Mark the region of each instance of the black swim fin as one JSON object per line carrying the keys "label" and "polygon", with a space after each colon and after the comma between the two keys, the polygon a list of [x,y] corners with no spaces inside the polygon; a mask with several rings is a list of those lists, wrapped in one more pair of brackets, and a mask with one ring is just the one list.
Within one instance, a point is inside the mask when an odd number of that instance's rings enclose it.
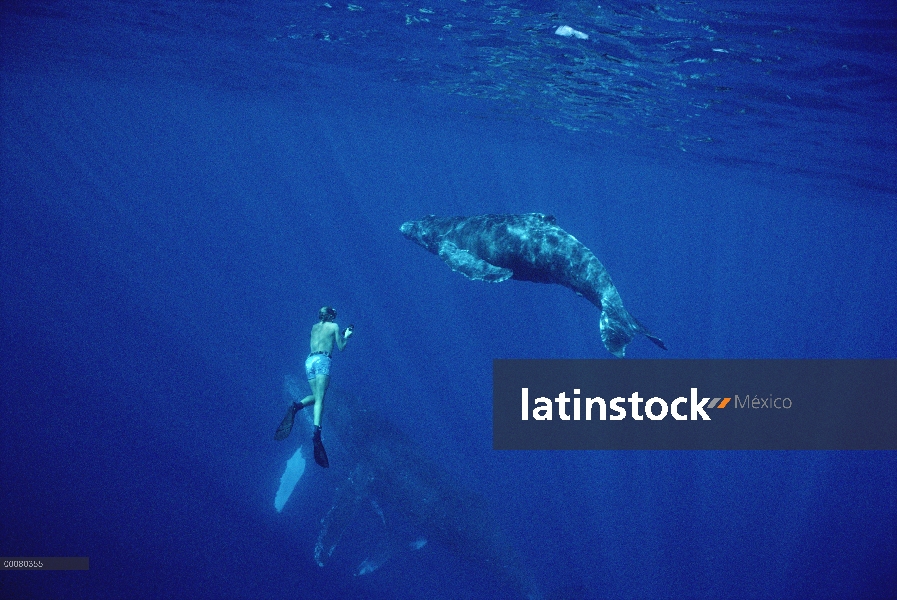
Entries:
{"label": "black swim fin", "polygon": [[315,463],[324,468],[329,468],[329,463],[326,452],[321,441],[321,430],[320,426],[316,426],[313,435],[314,455]]}
{"label": "black swim fin", "polygon": [[286,413],[282,421],[275,432],[274,439],[279,441],[287,438],[290,434],[293,427],[295,414],[304,407],[301,403],[293,402],[288,408]]}

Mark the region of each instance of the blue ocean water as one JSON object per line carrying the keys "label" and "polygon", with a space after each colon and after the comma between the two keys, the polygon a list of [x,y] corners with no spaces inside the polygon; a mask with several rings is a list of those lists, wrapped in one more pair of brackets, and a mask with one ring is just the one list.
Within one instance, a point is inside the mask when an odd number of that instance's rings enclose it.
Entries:
{"label": "blue ocean water", "polygon": [[[891,452],[498,452],[491,450],[491,361],[495,358],[610,358],[598,338],[596,309],[560,286],[470,282],[401,236],[400,223],[426,214],[549,213],[601,258],[631,312],[667,342],[669,353],[636,339],[626,355],[640,358],[897,358],[897,10],[891,3],[613,2],[141,2],[47,0],[0,5],[0,184],[0,370],[0,554],[7,556],[90,556],[89,572],[0,573],[0,596],[12,598],[453,598],[520,597],[475,548],[435,542],[400,552],[370,574],[352,575],[383,536],[378,520],[402,520],[401,499],[382,489],[376,504],[362,506],[323,568],[313,558],[322,520],[350,471],[334,428],[323,430],[335,466],[326,472],[310,462],[281,513],[273,504],[288,459],[309,440],[304,429],[279,444],[270,438],[284,411],[283,376],[300,373],[318,307],[331,303],[357,333],[335,360],[330,402],[363,402],[408,438],[394,436],[456,489],[470,515],[487,514],[545,598],[897,598],[897,457]],[[556,35],[564,24],[589,37]]]}

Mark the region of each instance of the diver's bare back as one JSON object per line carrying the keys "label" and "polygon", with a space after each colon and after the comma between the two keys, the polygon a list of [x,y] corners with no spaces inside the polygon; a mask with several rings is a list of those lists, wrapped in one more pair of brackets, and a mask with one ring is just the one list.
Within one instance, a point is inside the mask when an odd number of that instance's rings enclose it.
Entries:
{"label": "diver's bare back", "polygon": [[332,354],[333,348],[339,328],[335,322],[320,322],[313,325],[311,332],[310,344],[311,352],[325,352],[329,355]]}

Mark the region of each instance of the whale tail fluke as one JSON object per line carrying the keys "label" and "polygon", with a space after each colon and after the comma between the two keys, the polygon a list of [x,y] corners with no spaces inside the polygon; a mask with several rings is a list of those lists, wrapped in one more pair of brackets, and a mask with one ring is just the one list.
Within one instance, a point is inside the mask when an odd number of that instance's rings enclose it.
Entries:
{"label": "whale tail fluke", "polygon": [[600,322],[600,330],[602,342],[610,353],[619,358],[624,358],[626,347],[632,340],[635,332],[633,327],[634,323],[621,319],[618,311],[606,307],[601,311]]}
{"label": "whale tail fluke", "polygon": [[667,350],[667,348],[664,343],[661,339],[649,333],[647,329],[644,329],[643,334],[651,341],[662,349]]}
{"label": "whale tail fluke", "polygon": [[630,315],[622,305],[614,305],[606,302],[602,307],[600,322],[601,339],[608,351],[618,358],[624,358],[626,347],[636,335],[640,334],[644,335],[660,348],[667,350],[663,341],[654,335],[636,319]]}

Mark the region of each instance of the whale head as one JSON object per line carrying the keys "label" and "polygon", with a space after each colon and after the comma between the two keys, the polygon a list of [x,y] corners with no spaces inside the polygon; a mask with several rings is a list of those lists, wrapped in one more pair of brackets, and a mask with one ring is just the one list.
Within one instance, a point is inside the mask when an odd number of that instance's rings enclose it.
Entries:
{"label": "whale head", "polygon": [[442,233],[437,226],[437,222],[438,218],[434,215],[429,215],[419,220],[406,222],[401,225],[400,229],[402,233],[406,238],[415,242],[432,252],[436,251],[439,239]]}

